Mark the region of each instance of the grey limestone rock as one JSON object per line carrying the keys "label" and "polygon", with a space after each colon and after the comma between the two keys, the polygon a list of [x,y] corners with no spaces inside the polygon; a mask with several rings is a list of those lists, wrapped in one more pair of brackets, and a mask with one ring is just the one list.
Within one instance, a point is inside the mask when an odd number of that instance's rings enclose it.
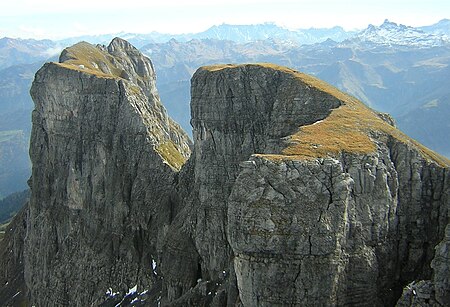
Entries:
{"label": "grey limestone rock", "polygon": [[[420,153],[423,149],[395,131],[389,117],[373,112],[368,115],[384,120],[382,131],[369,131],[369,137],[376,149],[368,153],[345,151],[313,159],[304,156],[284,155],[282,150],[289,144],[289,136],[297,132],[299,127],[321,123],[333,110],[346,103],[333,91],[316,80],[297,78],[295,73],[267,65],[223,66],[200,68],[192,79],[192,123],[194,130],[194,150],[185,172],[180,175],[180,194],[185,195],[179,217],[168,234],[163,266],[173,262],[184,267],[192,267],[197,260],[199,269],[177,275],[163,269],[168,279],[169,300],[187,298],[198,277],[215,281],[221,270],[228,275],[227,303],[248,306],[297,306],[338,305],[371,306],[394,305],[404,286],[415,279],[431,277],[430,263],[434,254],[434,247],[442,238],[448,219],[449,177],[445,160],[436,162]],[[184,253],[178,254],[186,245],[187,241],[191,242],[188,248],[196,259],[186,257]],[[173,238],[184,238],[178,245]],[[238,299],[230,293],[239,293]]]}
{"label": "grey limestone rock", "polygon": [[8,226],[3,240],[0,239],[0,302],[2,306],[17,306],[28,305],[28,290],[24,281],[24,240],[26,235],[27,227],[26,221],[27,219],[27,205],[25,205],[13,219]]}
{"label": "grey limestone rock", "polygon": [[[30,155],[33,163],[33,171],[30,185],[32,192],[27,221],[27,234],[24,251],[26,285],[30,291],[31,303],[39,306],[58,305],[84,306],[101,303],[108,288],[115,292],[125,292],[137,285],[139,290],[150,289],[160,282],[151,262],[159,263],[158,253],[164,233],[164,227],[171,222],[171,207],[174,182],[178,170],[190,154],[190,141],[182,129],[168,117],[156,93],[152,63],[126,42],[116,38],[106,49],[82,43],[69,48],[65,53],[74,55],[60,63],[47,63],[36,75],[31,91],[35,105]],[[101,65],[122,70],[119,76],[98,69]],[[81,47],[83,54],[99,54],[92,58],[84,59],[79,53]]]}
{"label": "grey limestone rock", "polygon": [[[330,95],[319,96],[319,91],[297,81],[292,74],[256,65],[248,65],[225,70],[212,68],[201,68],[194,75],[192,81],[192,100],[191,107],[194,142],[194,149],[186,170],[180,174],[180,193],[185,194],[184,209],[180,214],[179,222],[172,225],[173,230],[168,237],[167,250],[163,253],[164,265],[171,267],[173,263],[186,267],[191,263],[192,259],[179,252],[186,245],[185,240],[192,242],[190,254],[197,254],[198,270],[175,275],[163,270],[168,281],[169,300],[174,299],[195,285],[197,279],[217,280],[223,274],[228,274],[230,285],[228,302],[234,301],[234,282],[233,252],[228,242],[227,227],[228,198],[240,169],[239,163],[246,160],[254,153],[272,152],[281,146],[284,137],[294,132],[299,126],[312,123],[326,117],[331,109],[339,106],[339,100]],[[185,236],[178,246],[175,238]]]}
{"label": "grey limestone rock", "polygon": [[450,224],[448,224],[445,231],[445,236],[441,242],[435,247],[435,256],[431,264],[434,273],[433,280],[436,301],[437,301],[442,305],[447,305],[450,301]]}

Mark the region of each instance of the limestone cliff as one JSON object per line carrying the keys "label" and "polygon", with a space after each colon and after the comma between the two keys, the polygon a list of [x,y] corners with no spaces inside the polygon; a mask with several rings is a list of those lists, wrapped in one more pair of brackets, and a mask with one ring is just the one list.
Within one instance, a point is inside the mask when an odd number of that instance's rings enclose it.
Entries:
{"label": "limestone cliff", "polygon": [[[429,303],[449,304],[449,161],[426,149],[397,130],[389,116],[374,112],[355,99],[314,78],[286,68],[268,64],[248,65],[219,65],[200,68],[193,77],[191,109],[194,143],[190,154],[190,142],[177,125],[169,119],[157,95],[151,62],[125,41],[116,38],[108,47],[80,43],[64,51],[59,62],[46,64],[37,74],[31,91],[36,107],[33,114],[31,200],[3,241],[0,282],[17,279],[17,284],[1,287],[0,296],[10,299],[17,289],[27,293],[22,298],[38,306],[53,305],[70,306],[145,304],[151,306],[394,306],[405,288],[400,304],[414,304],[415,284],[426,285]],[[15,252],[5,254],[5,247]]]}
{"label": "limestone cliff", "polygon": [[157,272],[152,263],[158,263],[158,251],[164,230],[171,220],[172,195],[176,174],[190,153],[188,137],[168,116],[158,97],[155,86],[155,76],[151,62],[125,41],[115,38],[107,48],[81,43],[64,50],[59,63],[46,63],[36,74],[31,91],[35,105],[30,153],[33,169],[30,185],[32,193],[28,209],[27,232],[24,249],[25,281],[30,293],[30,302],[38,306],[62,305],[83,306],[100,303],[109,289],[113,292],[126,292],[135,285],[140,289],[149,289],[158,284]]}
{"label": "limestone cliff", "polygon": [[[164,268],[169,301],[179,296],[177,303],[187,306],[192,298],[190,288],[205,286],[195,281],[199,278],[211,281],[210,292],[217,294],[208,300],[212,305],[226,297],[228,305],[240,302],[245,306],[325,306],[334,305],[377,306],[394,305],[405,285],[416,279],[432,278],[431,262],[436,244],[443,238],[445,228],[448,223],[449,185],[448,161],[421,146],[398,131],[386,115],[374,112],[355,99],[312,77],[281,67],[265,65],[231,65],[204,67],[198,70],[192,80],[192,123],[194,130],[194,149],[189,165],[180,175],[191,180],[180,188],[185,204],[169,233],[162,266],[190,267],[190,271],[183,270],[182,277]],[[180,250],[190,250],[195,257],[186,257]]]}

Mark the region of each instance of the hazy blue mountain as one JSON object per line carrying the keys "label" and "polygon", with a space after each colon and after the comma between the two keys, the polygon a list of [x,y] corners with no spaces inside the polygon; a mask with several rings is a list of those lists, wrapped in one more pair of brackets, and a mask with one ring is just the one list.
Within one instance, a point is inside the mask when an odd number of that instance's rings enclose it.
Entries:
{"label": "hazy blue mountain", "polygon": [[164,34],[156,32],[152,32],[147,34],[129,33],[122,32],[118,33],[114,33],[98,35],[86,35],[74,37],[58,40],[58,44],[65,46],[70,46],[79,42],[82,41],[88,42],[92,44],[100,44],[107,45],[113,38],[118,37],[125,39],[131,43],[136,47],[139,48],[146,44],[157,41],[160,42],[165,42],[169,40],[174,36],[178,36],[179,35]]}
{"label": "hazy blue mountain", "polygon": [[26,182],[31,174],[31,166],[28,153],[28,148],[31,126],[31,114],[33,107],[33,103],[29,94],[29,89],[35,73],[42,65],[44,61],[31,64],[26,64],[11,66],[4,69],[0,70],[0,173],[0,198],[17,191],[27,188]]}
{"label": "hazy blue mountain", "polygon": [[31,166],[28,154],[29,138],[22,130],[10,130],[8,131],[0,131],[0,198],[4,197],[14,192],[28,188],[27,187],[27,181],[31,173]]}
{"label": "hazy blue mountain", "polygon": [[331,39],[335,41],[342,41],[352,36],[356,32],[352,31],[345,31],[342,27],[301,29],[291,30],[278,26],[272,23],[264,23],[266,24],[248,25],[234,25],[224,24],[217,26],[213,26],[204,32],[196,34],[194,38],[202,39],[206,38],[208,39],[229,40],[241,43],[245,43],[260,40],[273,39],[293,42],[296,44],[311,44]]}
{"label": "hazy blue mountain", "polygon": [[16,65],[33,63],[42,60],[46,59],[60,53],[62,47],[57,43],[50,40],[19,39],[7,38],[0,38],[0,69]]}
{"label": "hazy blue mountain", "polygon": [[5,198],[0,200],[0,225],[6,222],[18,212],[28,200],[30,196],[30,190],[28,189],[18,192],[14,193]]}
{"label": "hazy blue mountain", "polygon": [[[264,24],[246,25],[233,25],[227,24],[215,25],[202,32],[179,34],[162,33],[154,31],[149,33],[129,33],[123,32],[98,35],[87,35],[63,39],[56,42],[58,46],[68,46],[76,43],[80,41],[85,41],[96,44],[106,44],[115,37],[120,37],[127,40],[134,45],[139,48],[151,43],[164,43],[174,39],[180,42],[186,42],[193,39],[207,39],[228,40],[241,43],[253,42],[259,40],[273,39],[287,41],[297,44],[313,44],[323,42],[329,39],[339,42],[352,38],[360,32],[355,30],[351,31],[347,31],[339,26],[328,28],[288,29],[279,26],[273,23],[262,23]],[[435,24],[418,28],[414,28],[395,24],[386,20],[384,24],[378,27],[371,25],[364,32],[368,35],[373,34],[374,31],[387,28],[391,25],[395,25],[412,32],[408,35],[413,35],[417,31],[435,35],[437,36],[450,35],[450,20],[444,19]],[[409,33],[400,33],[400,37]]]}
{"label": "hazy blue mountain", "polygon": [[438,23],[431,25],[427,26],[419,27],[419,29],[425,32],[434,34],[439,35],[445,35],[450,36],[450,20],[448,19],[443,19],[438,22]]}
{"label": "hazy blue mountain", "polygon": [[68,46],[76,43],[80,41],[86,41],[90,43],[94,43],[106,44],[115,37],[120,37],[127,40],[138,48],[140,48],[147,44],[156,43],[165,43],[173,39],[179,42],[186,42],[195,39],[209,39],[233,41],[239,43],[243,43],[252,42],[260,40],[272,39],[284,41],[293,44],[311,44],[325,41],[329,39],[340,42],[350,37],[356,33],[355,31],[346,31],[341,27],[300,29],[290,30],[276,25],[272,23],[263,23],[265,24],[245,25],[237,25],[223,24],[213,26],[203,32],[182,34],[172,34],[153,32],[145,34],[131,33],[120,33],[100,35],[89,35],[69,38],[58,41],[58,44]]}
{"label": "hazy blue mountain", "polygon": [[296,40],[297,36],[296,32],[280,27],[272,23],[264,23],[266,24],[248,25],[235,25],[223,24],[214,26],[203,32],[196,34],[194,38],[203,39],[207,39],[228,40],[243,43],[258,40],[264,40],[270,38],[275,38],[287,40]]}
{"label": "hazy blue mountain", "polygon": [[447,95],[436,98],[409,111],[405,115],[399,116],[397,121],[399,126],[404,130],[413,135],[425,145],[449,157],[450,157],[449,139],[450,125],[449,117],[450,115],[450,96],[447,92]]}

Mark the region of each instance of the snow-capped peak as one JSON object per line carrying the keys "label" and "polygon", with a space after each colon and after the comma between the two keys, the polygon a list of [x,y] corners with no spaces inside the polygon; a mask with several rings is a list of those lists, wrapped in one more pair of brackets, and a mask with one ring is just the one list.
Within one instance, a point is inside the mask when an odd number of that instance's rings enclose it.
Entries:
{"label": "snow-capped peak", "polygon": [[349,41],[354,41],[372,44],[388,46],[403,46],[426,47],[440,46],[450,43],[449,37],[445,35],[439,35],[426,33],[420,29],[392,22],[386,19],[382,25],[378,26],[370,25],[358,34],[352,39]]}

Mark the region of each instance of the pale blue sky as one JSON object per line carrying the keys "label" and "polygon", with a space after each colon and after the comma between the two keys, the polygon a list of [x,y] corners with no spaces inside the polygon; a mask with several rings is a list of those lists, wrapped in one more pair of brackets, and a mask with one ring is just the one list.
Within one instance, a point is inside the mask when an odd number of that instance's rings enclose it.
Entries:
{"label": "pale blue sky", "polygon": [[330,0],[219,0],[188,0],[184,1],[172,0],[88,0],[66,1],[44,0],[13,0],[0,3],[0,37],[45,38],[60,38],[90,34],[100,34],[124,32],[147,33],[154,31],[166,33],[179,33],[200,32],[212,26],[224,23],[235,24],[252,24],[270,22],[293,29],[298,28],[342,26],[347,29],[363,29],[369,24],[379,25],[386,19],[399,23],[414,26],[428,25],[445,18],[450,18],[450,0],[379,0],[375,1],[353,0],[342,1]]}

